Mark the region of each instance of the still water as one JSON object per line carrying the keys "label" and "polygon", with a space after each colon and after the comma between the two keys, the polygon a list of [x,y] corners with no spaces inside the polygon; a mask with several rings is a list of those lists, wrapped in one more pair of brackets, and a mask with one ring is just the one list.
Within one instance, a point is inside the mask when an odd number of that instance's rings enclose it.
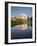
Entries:
{"label": "still water", "polygon": [[27,26],[27,24],[23,24],[21,25],[17,25],[13,27],[11,27],[11,39],[25,39],[32,38],[32,30],[31,26]]}

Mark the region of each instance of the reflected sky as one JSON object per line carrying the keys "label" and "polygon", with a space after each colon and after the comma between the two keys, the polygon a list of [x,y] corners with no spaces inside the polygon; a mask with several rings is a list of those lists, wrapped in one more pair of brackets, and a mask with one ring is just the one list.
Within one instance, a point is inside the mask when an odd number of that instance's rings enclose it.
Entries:
{"label": "reflected sky", "polygon": [[11,28],[11,39],[23,39],[32,38],[32,30],[31,26],[28,27],[23,24],[21,25],[17,25]]}

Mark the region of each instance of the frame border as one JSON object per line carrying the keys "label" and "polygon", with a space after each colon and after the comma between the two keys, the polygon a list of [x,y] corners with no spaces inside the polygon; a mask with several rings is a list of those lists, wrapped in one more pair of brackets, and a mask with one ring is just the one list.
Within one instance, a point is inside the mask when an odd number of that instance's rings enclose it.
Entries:
{"label": "frame border", "polygon": [[[17,44],[28,43],[36,43],[36,3],[32,3],[20,2],[5,2],[5,44]],[[12,3],[19,4],[30,4],[28,5],[32,4],[30,5],[35,5],[35,41],[29,42],[20,42],[12,43],[8,43],[8,3]]]}

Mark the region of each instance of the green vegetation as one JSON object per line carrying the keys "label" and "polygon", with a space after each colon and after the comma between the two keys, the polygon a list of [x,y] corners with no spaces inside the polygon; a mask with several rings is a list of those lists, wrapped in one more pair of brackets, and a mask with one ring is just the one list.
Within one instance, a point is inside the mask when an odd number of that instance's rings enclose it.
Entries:
{"label": "green vegetation", "polygon": [[15,20],[11,19],[11,27],[15,26],[16,25],[28,24],[28,25],[32,26],[32,20],[31,19],[27,20],[17,19],[15,17]]}
{"label": "green vegetation", "polygon": [[15,20],[17,21],[11,20],[11,26],[19,25],[20,23],[20,25],[25,23],[22,22],[24,21],[22,20]]}

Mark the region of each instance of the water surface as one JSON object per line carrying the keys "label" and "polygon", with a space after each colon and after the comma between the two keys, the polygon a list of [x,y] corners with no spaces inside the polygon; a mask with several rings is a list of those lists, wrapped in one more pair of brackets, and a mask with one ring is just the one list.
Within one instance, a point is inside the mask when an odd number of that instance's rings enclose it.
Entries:
{"label": "water surface", "polygon": [[32,30],[31,26],[27,27],[29,26],[22,24],[24,25],[17,25],[13,27],[11,27],[11,39],[25,39],[32,38]]}

